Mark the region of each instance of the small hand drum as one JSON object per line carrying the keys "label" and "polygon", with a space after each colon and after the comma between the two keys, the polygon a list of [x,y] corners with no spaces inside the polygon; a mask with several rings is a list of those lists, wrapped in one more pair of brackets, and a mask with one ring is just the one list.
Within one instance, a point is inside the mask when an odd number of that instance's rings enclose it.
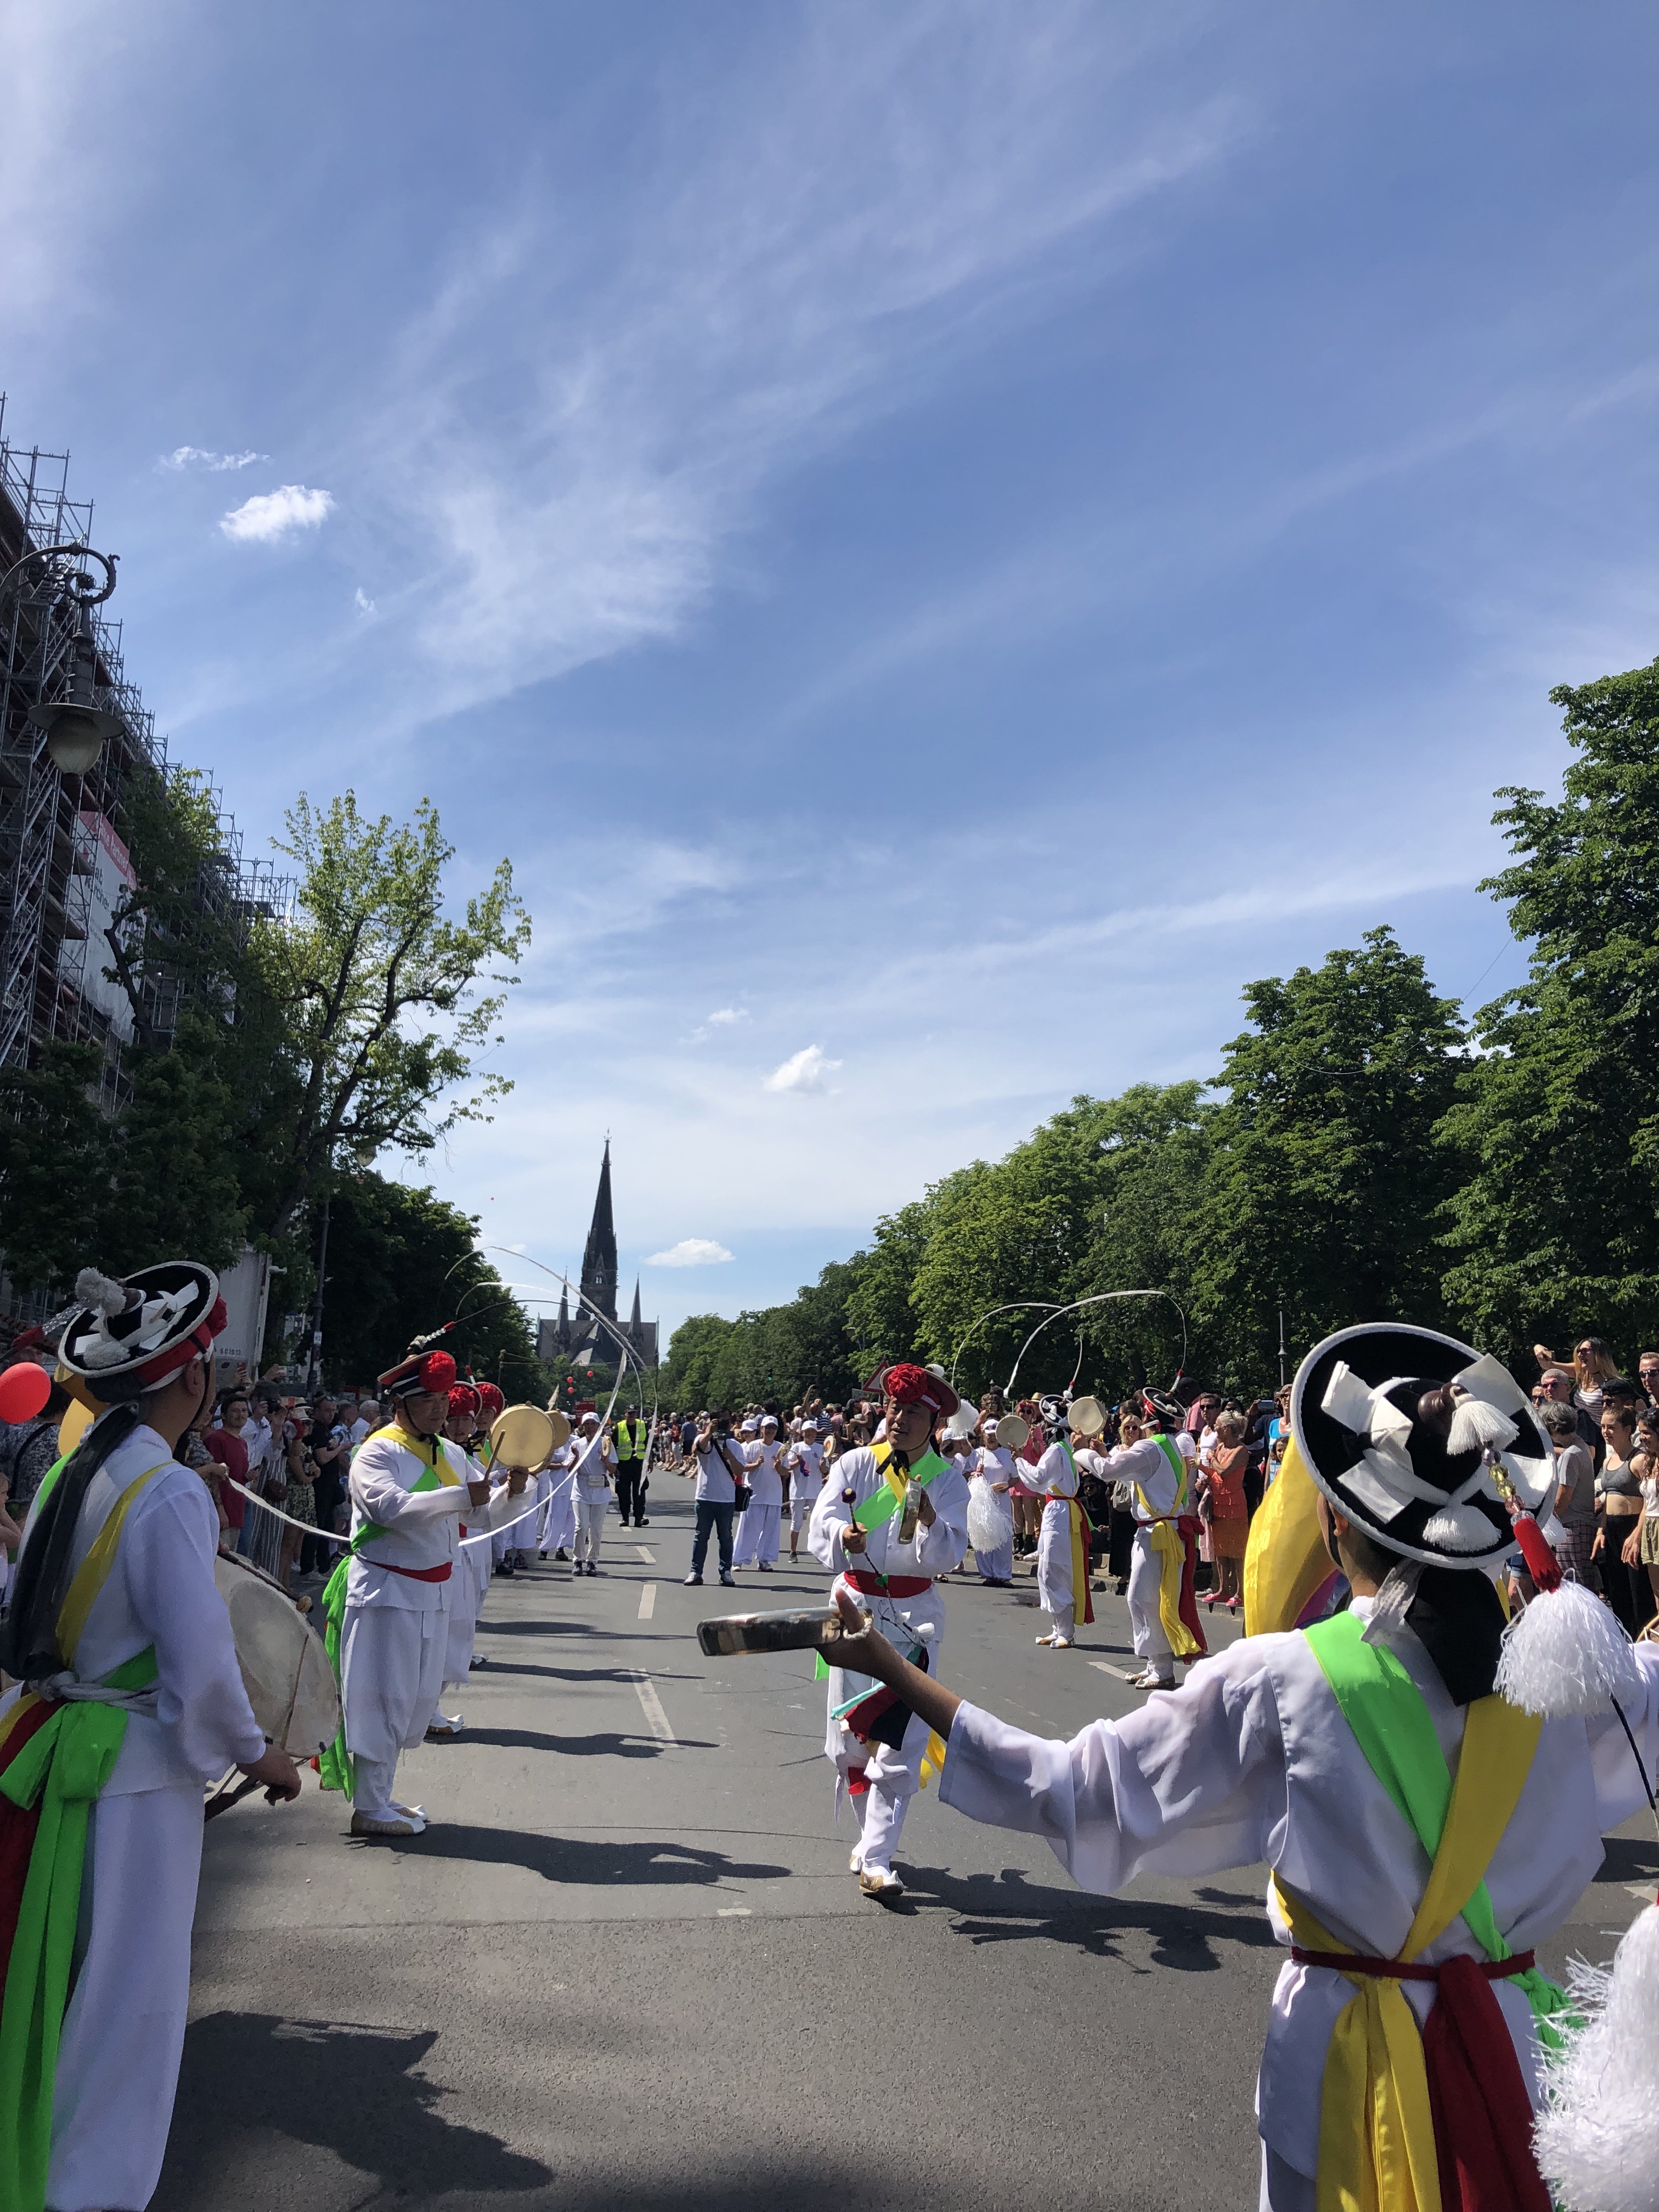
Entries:
{"label": "small hand drum", "polygon": [[1017,1413],[1010,1413],[1002,1417],[997,1423],[996,1437],[999,1446],[1014,1451],[1023,1449],[1030,1436],[1030,1425],[1024,1417]]}
{"label": "small hand drum", "polygon": [[1073,1401],[1069,1410],[1069,1429],[1073,1437],[1095,1437],[1104,1432],[1107,1418],[1106,1410],[1095,1397],[1085,1396]]}
{"label": "small hand drum", "polygon": [[540,1467],[558,1444],[552,1418],[540,1407],[528,1405],[516,1405],[505,1408],[494,1421],[489,1434],[496,1463],[507,1468],[532,1470]]}

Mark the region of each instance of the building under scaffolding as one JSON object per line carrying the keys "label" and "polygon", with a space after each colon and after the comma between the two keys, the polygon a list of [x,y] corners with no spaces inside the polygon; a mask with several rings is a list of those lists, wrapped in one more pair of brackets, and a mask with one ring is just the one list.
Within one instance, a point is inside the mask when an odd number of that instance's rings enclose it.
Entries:
{"label": "building under scaffolding", "polygon": [[[122,904],[137,881],[121,829],[123,787],[139,776],[174,783],[165,743],[123,664],[120,624],[94,612],[95,706],[120,718],[121,728],[85,775],[62,773],[47,755],[45,734],[28,720],[33,708],[64,694],[81,611],[46,562],[27,567],[0,600],[0,1068],[31,1066],[52,1041],[96,1043],[105,1054],[100,1097],[112,1113],[125,1092],[122,1054],[138,1028],[149,1042],[171,1041],[181,1012],[182,983],[154,961],[137,978],[138,1012],[114,971]],[[92,504],[67,496],[67,456],[15,448],[5,437],[4,397],[0,394],[0,576],[28,551],[55,544],[91,544]],[[240,833],[213,792],[218,845],[204,858],[197,887],[202,911],[234,927],[288,909],[292,887],[265,863],[245,859]]]}

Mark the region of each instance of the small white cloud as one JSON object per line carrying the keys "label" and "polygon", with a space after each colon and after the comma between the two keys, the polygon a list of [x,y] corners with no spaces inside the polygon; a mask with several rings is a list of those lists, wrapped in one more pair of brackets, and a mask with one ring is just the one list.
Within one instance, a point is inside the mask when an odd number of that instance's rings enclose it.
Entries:
{"label": "small white cloud", "polygon": [[270,456],[250,450],[236,454],[223,454],[185,445],[174,449],[172,453],[162,457],[158,465],[176,471],[198,466],[210,472],[237,471],[256,462],[268,459]]}
{"label": "small white cloud", "polygon": [[275,543],[296,530],[318,528],[336,504],[329,491],[288,484],[270,493],[255,495],[222,517],[219,526],[224,534],[239,542]]}
{"label": "small white cloud", "polygon": [[360,586],[355,590],[354,603],[359,614],[365,618],[371,617],[376,613],[376,603],[366,595]]}
{"label": "small white cloud", "polygon": [[701,1266],[730,1261],[735,1255],[715,1240],[702,1238],[685,1238],[663,1251],[647,1256],[645,1265],[678,1267]]}
{"label": "small white cloud", "polygon": [[764,1079],[763,1088],[771,1092],[821,1092],[828,1088],[828,1076],[842,1066],[842,1060],[827,1058],[823,1048],[812,1044],[794,1054]]}
{"label": "small white cloud", "polygon": [[728,1006],[714,1011],[692,1031],[690,1041],[694,1042],[705,1041],[716,1030],[747,1023],[751,1018],[747,1009]]}

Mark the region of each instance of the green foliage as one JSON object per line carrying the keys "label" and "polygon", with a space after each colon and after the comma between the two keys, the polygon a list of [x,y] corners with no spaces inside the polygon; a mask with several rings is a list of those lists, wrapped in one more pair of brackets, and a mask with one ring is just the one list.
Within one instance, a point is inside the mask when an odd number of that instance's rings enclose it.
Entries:
{"label": "green foliage", "polygon": [[16,1283],[59,1290],[71,1283],[78,1267],[96,1256],[107,1207],[111,1133],[95,1103],[105,1055],[98,1047],[56,1043],[47,1048],[36,1069],[0,1069],[0,1241],[3,1242],[6,1270]]}
{"label": "green foliage", "polygon": [[1273,1373],[1279,1300],[1295,1357],[1329,1329],[1366,1319],[1407,1318],[1431,1325],[1443,1318],[1439,1210],[1456,1186],[1458,1152],[1436,1136],[1468,1060],[1455,1002],[1434,994],[1419,957],[1405,953],[1387,927],[1366,933],[1362,949],[1332,951],[1321,968],[1250,984],[1243,994],[1254,1026],[1231,1043],[1218,1086],[1225,1095],[1209,1124],[1212,1153],[1202,1199],[1191,1221],[1195,1317],[1219,1371],[1234,1379]]}
{"label": "green foliage", "polygon": [[847,1316],[866,1255],[850,1261],[826,1265],[815,1285],[802,1287],[795,1300],[779,1307],[742,1314],[733,1322],[714,1315],[690,1316],[674,1333],[659,1380],[660,1405],[690,1410],[774,1399],[791,1405],[814,1391],[830,1403],[843,1400],[866,1378]]}
{"label": "green foliage", "polygon": [[474,1250],[477,1223],[424,1187],[409,1187],[367,1171],[343,1177],[331,1200],[323,1332],[325,1373],[332,1383],[366,1383],[402,1356],[410,1341],[459,1315],[458,1325],[442,1340],[462,1370],[500,1384],[510,1402],[544,1403],[550,1388],[546,1369],[536,1356],[532,1326],[492,1266]]}
{"label": "green foliage", "polygon": [[[443,915],[443,870],[453,854],[429,801],[421,801],[412,823],[394,827],[389,816],[368,819],[350,791],[319,810],[303,794],[287,815],[287,840],[275,842],[301,868],[297,914],[292,921],[264,926],[256,937],[267,987],[286,1020],[285,1048],[296,1074],[295,1093],[276,1137],[285,1161],[270,1230],[278,1234],[338,1162],[367,1165],[389,1148],[423,1158],[459,1120],[489,1118],[484,1108],[511,1086],[495,1073],[478,1077],[474,1057],[489,1043],[505,1003],[503,994],[477,995],[481,979],[507,985],[517,980],[491,963],[517,963],[531,932],[505,859],[483,896],[469,900],[459,921]],[[458,1101],[453,1092],[477,1079],[477,1091]]]}
{"label": "green foliage", "polygon": [[1646,1078],[1659,1052],[1659,660],[1623,674],[1553,691],[1575,754],[1557,805],[1535,790],[1505,787],[1498,815],[1514,861],[1483,887],[1508,902],[1515,936],[1534,943],[1527,982],[1480,1011],[1475,1024],[1484,1054],[1447,1119],[1447,1136],[1469,1165],[1450,1200],[1449,1296],[1484,1342],[1513,1358],[1532,1341],[1568,1340],[1587,1329],[1637,1346],[1659,1341],[1659,1267],[1655,1173],[1659,1165],[1659,1103]]}

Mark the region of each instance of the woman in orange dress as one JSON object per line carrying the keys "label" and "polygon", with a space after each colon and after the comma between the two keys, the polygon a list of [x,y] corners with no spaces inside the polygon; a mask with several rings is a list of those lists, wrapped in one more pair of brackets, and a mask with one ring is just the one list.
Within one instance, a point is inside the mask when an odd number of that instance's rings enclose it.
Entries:
{"label": "woman in orange dress", "polygon": [[1206,1477],[1212,1548],[1218,1577],[1217,1588],[1206,1595],[1212,1607],[1218,1598],[1237,1613],[1242,1593],[1242,1568],[1249,1528],[1249,1507],[1243,1483],[1249,1456],[1244,1440],[1248,1427],[1243,1415],[1236,1412],[1224,1412],[1215,1419],[1216,1442]]}

